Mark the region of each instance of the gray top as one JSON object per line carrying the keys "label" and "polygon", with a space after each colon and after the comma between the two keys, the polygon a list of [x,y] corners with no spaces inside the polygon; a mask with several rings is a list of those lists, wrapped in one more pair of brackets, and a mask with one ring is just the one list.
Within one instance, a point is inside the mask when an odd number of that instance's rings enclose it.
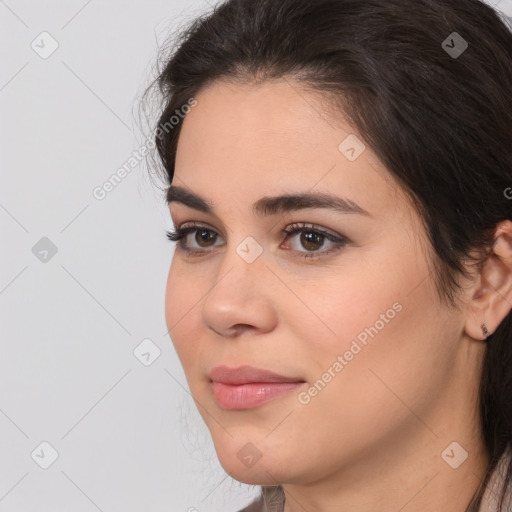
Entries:
{"label": "gray top", "polygon": [[283,512],[284,506],[284,492],[280,486],[262,486],[262,492],[260,496],[246,507],[238,512]]}

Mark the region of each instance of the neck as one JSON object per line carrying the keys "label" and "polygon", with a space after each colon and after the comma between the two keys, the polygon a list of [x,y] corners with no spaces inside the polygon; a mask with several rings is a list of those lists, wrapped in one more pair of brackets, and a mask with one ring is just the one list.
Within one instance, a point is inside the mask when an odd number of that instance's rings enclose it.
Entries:
{"label": "neck", "polygon": [[322,481],[306,486],[283,485],[286,500],[284,512],[325,512],[333,510],[356,512],[395,512],[399,510],[410,512],[437,512],[447,510],[451,512],[466,512],[485,475],[489,460],[488,454],[483,447],[468,438],[461,440],[461,446],[471,446],[468,458],[461,466],[454,470],[439,456],[454,439],[443,435],[438,439],[427,441],[420,445],[406,447],[401,451],[397,450],[393,453],[381,454],[373,459],[372,468],[363,463],[337,474],[335,480]]}

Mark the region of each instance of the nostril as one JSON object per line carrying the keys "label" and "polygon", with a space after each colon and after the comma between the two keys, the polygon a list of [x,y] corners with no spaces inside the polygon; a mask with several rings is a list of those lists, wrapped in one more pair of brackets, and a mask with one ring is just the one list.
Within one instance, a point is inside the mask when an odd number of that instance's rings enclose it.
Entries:
{"label": "nostril", "polygon": [[238,335],[255,329],[254,326],[247,324],[240,323],[233,326],[230,330],[234,332],[233,336]]}

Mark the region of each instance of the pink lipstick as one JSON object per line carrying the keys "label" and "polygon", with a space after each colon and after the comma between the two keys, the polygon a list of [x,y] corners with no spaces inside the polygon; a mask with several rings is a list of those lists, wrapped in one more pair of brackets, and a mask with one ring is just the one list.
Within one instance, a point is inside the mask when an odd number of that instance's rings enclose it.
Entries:
{"label": "pink lipstick", "polygon": [[303,385],[305,381],[299,378],[283,376],[270,371],[247,366],[242,366],[235,368],[231,368],[224,366],[217,366],[209,374],[214,397],[220,408],[227,410],[243,410],[255,408],[294,390]]}

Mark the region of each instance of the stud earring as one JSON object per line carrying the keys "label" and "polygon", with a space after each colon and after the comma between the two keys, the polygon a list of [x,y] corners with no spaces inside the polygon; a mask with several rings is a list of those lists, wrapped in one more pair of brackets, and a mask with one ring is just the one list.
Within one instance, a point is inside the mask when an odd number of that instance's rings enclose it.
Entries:
{"label": "stud earring", "polygon": [[483,333],[486,338],[488,338],[490,335],[484,323],[482,323],[481,326]]}

